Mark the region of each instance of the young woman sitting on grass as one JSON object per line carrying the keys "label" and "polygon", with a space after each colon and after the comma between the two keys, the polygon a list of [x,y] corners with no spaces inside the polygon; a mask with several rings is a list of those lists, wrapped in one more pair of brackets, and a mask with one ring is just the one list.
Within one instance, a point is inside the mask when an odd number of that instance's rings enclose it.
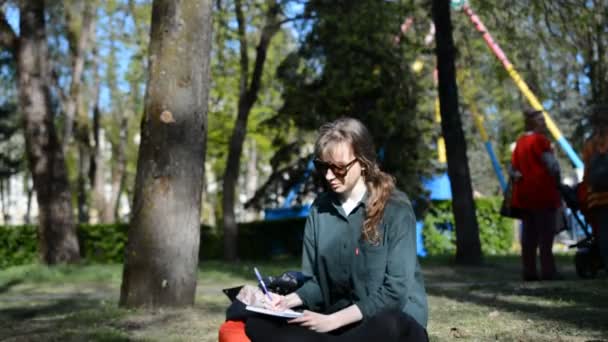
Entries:
{"label": "young woman sitting on grass", "polygon": [[325,180],[330,191],[320,194],[312,206],[305,228],[303,247],[302,272],[312,278],[296,291],[285,296],[271,293],[272,301],[268,300],[265,306],[274,310],[301,307],[305,308],[301,317],[289,320],[279,320],[263,315],[251,317],[246,321],[246,334],[253,341],[426,341],[427,303],[423,279],[416,254],[415,219],[411,205],[406,195],[395,189],[393,177],[381,171],[378,165],[370,133],[360,121],[350,118],[344,118],[322,126],[315,147],[315,169]]}

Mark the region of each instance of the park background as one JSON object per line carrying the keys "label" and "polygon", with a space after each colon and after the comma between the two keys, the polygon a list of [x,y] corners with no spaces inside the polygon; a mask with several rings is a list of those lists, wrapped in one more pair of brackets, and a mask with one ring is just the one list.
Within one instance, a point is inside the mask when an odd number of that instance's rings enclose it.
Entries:
{"label": "park background", "polygon": [[[309,166],[316,127],[343,114],[361,119],[373,133],[384,169],[396,176],[399,185],[415,203],[427,255],[422,261],[430,293],[432,339],[513,340],[600,340],[606,337],[606,279],[579,281],[572,268],[572,252],[565,249],[559,260],[566,280],[547,284],[526,284],[519,282],[517,223],[499,215],[502,190],[474,116],[479,115],[502,169],[509,163],[511,145],[523,130],[522,110],[530,104],[468,18],[462,1],[453,1],[450,17],[448,1],[368,1],[228,0],[206,1],[0,1],[0,204],[0,293],[1,337],[11,340],[214,340],[227,302],[220,289],[250,281],[254,261],[270,275],[297,268],[303,219],[299,216],[321,188]],[[608,5],[605,1],[473,2],[464,6],[475,11],[576,152],[590,130],[586,121],[589,105],[608,101],[607,31]],[[185,263],[199,270],[190,274],[190,296],[164,296],[163,287],[147,291],[151,296],[132,303],[118,295],[128,273],[121,277],[130,225],[133,242],[146,234],[159,237],[149,247],[159,249],[146,267],[168,273],[138,281],[161,284]],[[198,99],[187,99],[195,110],[156,113],[159,122],[181,128],[182,135],[148,124],[154,101],[182,100],[184,94],[158,91],[159,83],[177,80],[150,77],[150,56],[163,55],[175,74],[191,72],[201,75]],[[162,174],[184,175],[188,196],[167,204],[167,197],[136,183],[137,172],[163,178]],[[19,100],[32,95],[20,82],[26,75],[38,77],[45,99],[42,112],[28,111]],[[427,183],[450,173],[454,200],[431,198]],[[186,28],[195,39],[171,42],[159,31],[152,30],[155,7],[157,23]],[[574,181],[579,176],[567,155],[555,146],[565,178]],[[149,221],[136,218],[132,211],[137,196],[150,205]],[[160,167],[152,171],[143,147],[148,137],[159,151],[151,157]],[[177,247],[197,256],[180,260],[172,235],[190,242]],[[180,165],[171,158],[182,147],[194,156]],[[201,169],[187,176],[179,173],[189,161]],[[207,9],[196,16],[185,15],[198,5]],[[283,213],[281,220],[268,220],[268,213]],[[24,21],[24,12],[40,20]],[[198,223],[179,218],[197,216]],[[35,55],[34,66],[24,62]]]}

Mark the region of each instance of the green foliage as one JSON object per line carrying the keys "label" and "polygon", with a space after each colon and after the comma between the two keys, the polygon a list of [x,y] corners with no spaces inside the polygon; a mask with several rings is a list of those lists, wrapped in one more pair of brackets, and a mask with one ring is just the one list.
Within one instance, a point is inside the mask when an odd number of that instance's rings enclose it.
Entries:
{"label": "green foliage", "polygon": [[37,258],[37,227],[33,225],[24,225],[22,226],[0,226],[0,269],[15,265],[27,264],[35,262]]}
{"label": "green foliage", "polygon": [[298,51],[289,55],[278,69],[278,75],[283,83],[285,103],[276,121],[291,122],[303,130],[315,130],[323,123],[344,116],[354,117],[363,121],[370,130],[376,141],[377,148],[383,151],[383,169],[396,176],[400,188],[409,193],[420,193],[420,176],[431,172],[432,147],[429,143],[432,125],[431,107],[419,109],[418,105],[424,96],[418,77],[411,70],[410,66],[423,50],[411,37],[424,35],[408,35],[403,44],[395,44],[394,40],[405,17],[415,11],[415,5],[396,2],[365,0],[361,1],[309,1],[306,5],[305,13],[315,14],[309,21],[310,29]]}
{"label": "green foliage", "polygon": [[[499,213],[501,198],[481,198],[475,200],[477,218],[479,225],[479,230],[482,251],[484,255],[490,255],[505,254],[510,251],[514,237],[513,231],[514,223],[512,219],[502,217]],[[454,254],[456,250],[454,224],[451,201],[434,202],[425,218],[423,231],[424,245],[428,253],[432,255],[447,254]]]}
{"label": "green foliage", "polygon": [[453,215],[451,209],[451,201],[442,201],[440,202],[434,202],[425,216],[423,232],[424,242],[424,247],[430,255],[452,254],[456,251],[455,240],[455,232],[452,228],[454,223]]}
{"label": "green foliage", "polygon": [[88,224],[81,224],[78,228],[78,234],[82,256],[87,260],[98,262],[122,262],[124,255],[124,248],[127,241],[128,224],[100,224],[96,225]]}
{"label": "green foliage", "polygon": [[[271,221],[258,221],[239,224],[239,235],[238,248],[240,257],[246,259],[266,259],[277,256],[290,256],[299,257],[301,253],[302,236],[305,218]],[[98,263],[122,263],[124,258],[124,250],[127,240],[128,224],[83,224],[78,226],[78,236],[81,248],[81,255],[86,261]],[[23,225],[21,226],[0,226],[0,269],[12,266],[32,263],[37,260],[37,236],[36,225]],[[221,258],[223,250],[223,236],[210,226],[201,225],[201,242],[199,250],[199,260],[205,260]]]}
{"label": "green foliage", "polygon": [[15,103],[7,102],[2,103],[0,99],[0,182],[23,170],[24,140],[20,129],[21,123],[21,119]]}

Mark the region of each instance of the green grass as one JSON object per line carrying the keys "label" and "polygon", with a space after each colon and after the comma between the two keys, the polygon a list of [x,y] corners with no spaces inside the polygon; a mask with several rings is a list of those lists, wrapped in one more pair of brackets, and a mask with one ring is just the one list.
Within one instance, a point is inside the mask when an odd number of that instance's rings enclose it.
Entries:
{"label": "green grass", "polygon": [[[20,266],[0,271],[0,340],[5,341],[217,341],[217,329],[223,321],[228,301],[221,293],[221,288],[244,284],[256,284],[251,269],[256,264],[264,274],[279,274],[286,270],[297,269],[299,262],[293,259],[273,262],[243,262],[228,264],[217,261],[201,262],[195,307],[184,309],[129,310],[117,307],[122,269],[122,265],[100,265],[62,266],[50,268],[39,265]],[[450,258],[438,257],[422,260],[429,300],[430,316],[428,330],[432,341],[608,341],[608,279],[581,280],[576,277],[572,265],[572,255],[558,256],[559,267],[566,280],[551,282],[520,282],[519,256],[487,257],[483,266],[465,267],[453,265]]]}

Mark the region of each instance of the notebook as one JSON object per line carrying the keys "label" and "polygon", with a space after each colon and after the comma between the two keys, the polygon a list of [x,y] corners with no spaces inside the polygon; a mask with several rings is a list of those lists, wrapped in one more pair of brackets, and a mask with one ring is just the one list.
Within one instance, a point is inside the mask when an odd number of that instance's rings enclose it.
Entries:
{"label": "notebook", "polygon": [[295,311],[289,309],[282,311],[275,311],[255,306],[248,306],[250,305],[246,306],[246,310],[262,314],[271,315],[271,316],[287,318],[295,318],[299,317],[303,315],[303,313]]}
{"label": "notebook", "polygon": [[244,287],[242,286],[239,286],[235,287],[223,289],[222,290],[222,291],[230,300],[232,303],[236,298],[236,297],[241,289]]}

